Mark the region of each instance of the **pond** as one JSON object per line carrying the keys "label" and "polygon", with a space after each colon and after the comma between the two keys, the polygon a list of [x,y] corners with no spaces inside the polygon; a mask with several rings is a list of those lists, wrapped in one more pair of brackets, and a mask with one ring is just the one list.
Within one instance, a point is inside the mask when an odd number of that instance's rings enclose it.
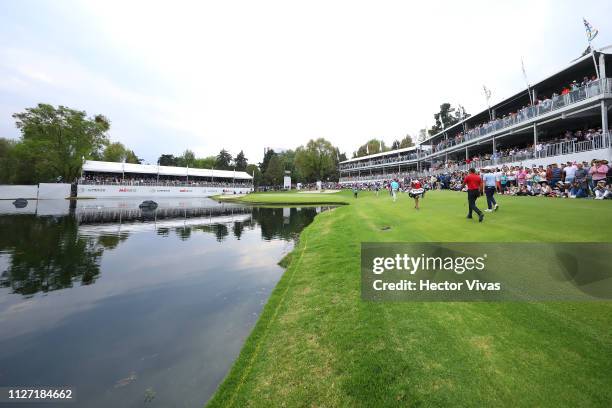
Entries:
{"label": "pond", "polygon": [[81,200],[71,210],[67,201],[56,202],[30,201],[25,208],[13,208],[4,201],[0,209],[0,386],[69,386],[75,390],[76,401],[69,406],[105,407],[167,407],[172,406],[203,407],[227,373],[283,271],[276,263],[292,249],[300,231],[324,208],[263,208],[218,203],[210,199],[164,200],[156,210],[142,212],[138,207],[139,201]]}

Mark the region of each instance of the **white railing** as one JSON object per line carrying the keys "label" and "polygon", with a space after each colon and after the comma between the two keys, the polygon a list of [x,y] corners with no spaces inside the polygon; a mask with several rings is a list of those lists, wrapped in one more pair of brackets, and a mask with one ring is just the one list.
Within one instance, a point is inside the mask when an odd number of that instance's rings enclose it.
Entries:
{"label": "white railing", "polygon": [[340,178],[340,182],[365,182],[398,177],[413,177],[439,174],[451,171],[466,171],[472,167],[479,168],[491,166],[510,165],[513,163],[518,166],[522,162],[527,160],[540,159],[608,148],[610,148],[612,136],[608,133],[594,136],[591,140],[579,141],[565,141],[543,145],[541,149],[534,153],[533,149],[526,149],[516,154],[485,160],[479,160],[466,164],[448,165],[442,168],[431,170],[426,170],[419,172],[413,171],[397,173],[370,175],[347,177]]}
{"label": "white railing", "polygon": [[77,181],[79,185],[104,185],[127,186],[168,187],[226,187],[247,188],[251,188],[253,187],[252,183],[234,182],[215,182],[197,181],[189,182],[185,181],[143,180],[115,180],[105,179],[99,180],[81,179]]}
{"label": "white railing", "polygon": [[525,107],[517,112],[509,115],[503,118],[499,118],[472,129],[461,135],[441,142],[432,148],[431,155],[465,143],[469,141],[530,120],[537,117],[562,108],[605,93],[612,94],[612,81],[606,77],[599,80],[592,81],[585,85],[577,88],[564,95],[555,95],[542,101],[537,105]]}
{"label": "white railing", "polygon": [[413,153],[409,155],[389,156],[382,158],[372,159],[365,162],[349,163],[339,166],[339,171],[344,172],[359,169],[366,169],[371,167],[398,164],[428,157],[466,143],[470,141],[528,121],[551,112],[603,94],[612,94],[612,80],[608,78],[603,78],[599,80],[592,81],[585,85],[577,88],[564,95],[555,95],[542,101],[537,105],[526,107],[503,118],[499,118],[469,130],[465,133],[441,142],[432,148],[432,152]]}

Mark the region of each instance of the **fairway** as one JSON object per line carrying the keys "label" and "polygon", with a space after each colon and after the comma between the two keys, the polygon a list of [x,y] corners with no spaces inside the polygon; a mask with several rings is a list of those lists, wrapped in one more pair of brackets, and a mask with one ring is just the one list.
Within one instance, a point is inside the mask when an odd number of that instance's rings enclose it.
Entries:
{"label": "fairway", "polygon": [[[360,193],[356,200],[347,192],[319,197],[351,204],[321,214],[303,232],[286,271],[273,293],[233,368],[209,405],[214,406],[270,406],[282,401],[288,406],[609,406],[612,399],[612,302],[574,303],[369,303],[360,299],[360,242],[435,242],[609,242],[612,208],[609,201],[554,199],[531,197],[498,197],[500,211],[486,215],[483,223],[466,219],[467,202],[465,193],[433,191],[427,194],[419,211],[413,210],[413,201],[404,193],[394,204],[387,193]],[[285,202],[281,194],[251,194],[248,201],[265,202],[268,195],[274,203]],[[486,202],[481,197],[477,204],[484,210]],[[291,200],[296,194],[287,194],[284,199]]]}

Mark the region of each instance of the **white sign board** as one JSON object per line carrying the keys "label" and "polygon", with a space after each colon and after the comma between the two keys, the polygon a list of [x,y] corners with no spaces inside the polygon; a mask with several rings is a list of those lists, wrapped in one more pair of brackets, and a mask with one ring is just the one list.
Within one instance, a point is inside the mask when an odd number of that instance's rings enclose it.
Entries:
{"label": "white sign board", "polygon": [[283,188],[286,189],[291,189],[291,177],[289,176],[284,176]]}
{"label": "white sign board", "polygon": [[318,181],[316,182],[317,190],[321,190],[322,188],[322,182],[320,181]]}

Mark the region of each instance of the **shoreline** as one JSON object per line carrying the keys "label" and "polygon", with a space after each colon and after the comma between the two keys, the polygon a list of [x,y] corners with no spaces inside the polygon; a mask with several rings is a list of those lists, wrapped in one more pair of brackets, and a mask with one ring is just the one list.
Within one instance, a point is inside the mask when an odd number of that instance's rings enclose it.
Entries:
{"label": "shoreline", "polygon": [[[365,193],[353,201],[349,192],[343,192],[344,201],[352,203],[318,215],[300,235],[298,243],[288,255],[288,266],[275,288],[234,364],[207,405],[211,407],[276,405],[351,406],[462,405],[553,405],[557,406],[600,405],[609,395],[612,379],[605,375],[612,367],[605,358],[612,350],[612,339],[609,328],[612,323],[612,302],[574,303],[514,303],[426,302],[374,303],[362,301],[360,294],[360,242],[454,242],[521,241],[552,242],[579,237],[584,241],[610,241],[609,236],[596,226],[612,219],[607,206],[598,206],[592,201],[539,200],[523,197],[499,197],[504,213],[488,216],[483,224],[471,223],[463,217],[465,196],[451,192],[431,192],[423,202],[421,212],[412,211],[411,200],[403,193],[394,204],[388,196]],[[566,220],[570,225],[547,225],[537,229],[530,221],[551,211],[592,210],[591,216],[580,220]],[[567,227],[575,229],[575,234],[561,235]],[[557,375],[563,372],[574,372],[571,378]]]}

